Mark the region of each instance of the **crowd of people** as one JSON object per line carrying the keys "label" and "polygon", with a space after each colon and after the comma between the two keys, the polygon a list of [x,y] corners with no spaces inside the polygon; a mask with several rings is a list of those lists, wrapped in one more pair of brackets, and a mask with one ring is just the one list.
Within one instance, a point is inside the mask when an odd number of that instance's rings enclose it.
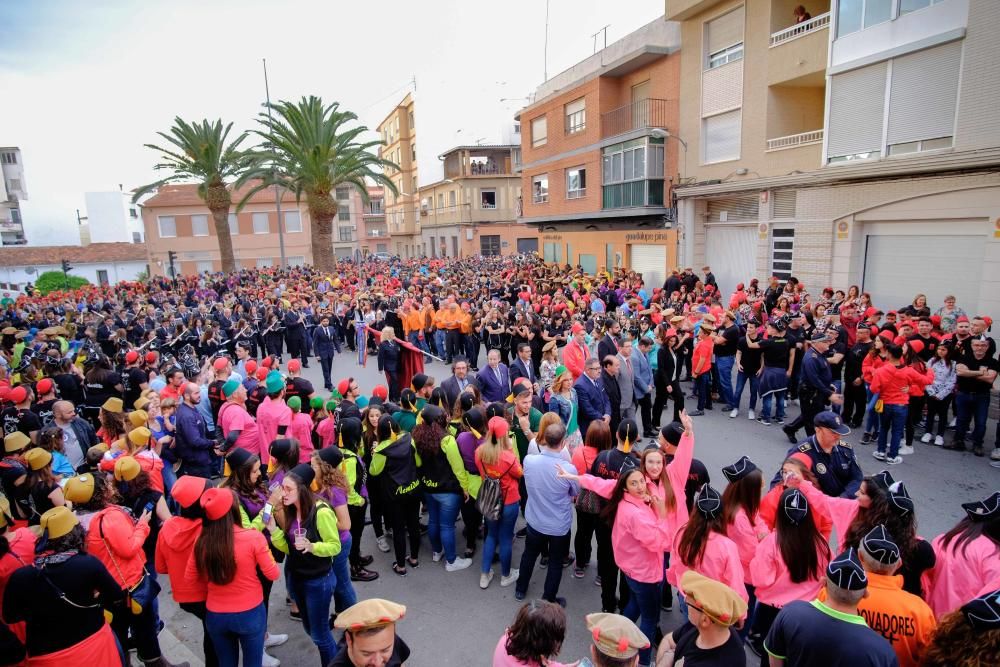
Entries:
{"label": "crowd of people", "polygon": [[[552,266],[530,256],[461,259],[342,261],[332,275],[301,267],[200,275],[5,298],[0,307],[0,412],[6,450],[0,465],[0,665],[51,665],[71,657],[105,665],[125,664],[130,650],[147,665],[169,665],[159,646],[161,588],[202,623],[205,665],[279,665],[267,651],[289,638],[267,630],[273,586],[282,586],[290,612],[315,645],[321,665],[401,666],[411,651],[394,629],[406,610],[393,602],[358,595],[379,576],[410,577],[426,547],[448,573],[479,566],[479,588],[510,587],[522,606],[483,665],[556,666],[567,628],[561,578],[594,576],[602,606],[585,620],[594,645],[575,665],[627,665],[976,665],[1000,663],[1000,492],[962,504],[966,518],[930,542],[916,535],[917,500],[888,469],[866,476],[846,435],[856,428],[878,462],[898,466],[920,443],[985,456],[986,424],[999,364],[988,317],[966,315],[951,296],[933,313],[923,296],[885,314],[857,287],[811,295],[795,278],[738,284],[725,298],[711,272],[673,271],[662,287],[649,288],[637,273]],[[792,445],[773,478],[745,454],[721,470],[727,484],[717,490],[696,451],[696,420],[718,404],[729,418],[780,426]],[[355,370],[373,357],[386,382],[364,387]],[[362,545],[365,531],[393,562],[382,573]],[[660,616],[676,604],[685,622],[664,634]],[[313,359],[321,368],[323,392],[302,375]],[[1000,439],[988,459],[1000,468]],[[795,403],[800,413],[786,422],[786,406]]]}

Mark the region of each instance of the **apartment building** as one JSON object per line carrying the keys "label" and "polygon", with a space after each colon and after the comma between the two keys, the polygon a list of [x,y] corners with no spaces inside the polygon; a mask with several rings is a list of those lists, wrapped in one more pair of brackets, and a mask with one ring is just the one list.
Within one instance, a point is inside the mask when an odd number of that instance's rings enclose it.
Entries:
{"label": "apartment building", "polygon": [[361,223],[359,234],[359,242],[363,254],[384,253],[389,253],[391,248],[391,239],[388,229],[384,205],[384,186],[368,186],[368,204],[362,204]]}
{"label": "apartment building", "polygon": [[477,255],[496,255],[538,251],[537,228],[520,223],[517,218],[517,207],[521,192],[521,178],[514,171],[516,145],[476,145],[455,147],[438,156],[443,163],[444,180],[420,188],[421,241],[420,254],[429,257],[465,257]]}
{"label": "apartment building", "polygon": [[[162,187],[141,205],[141,214],[144,227],[146,249],[151,275],[169,275],[168,250],[177,252],[174,268],[179,275],[221,270],[220,254],[211,214],[197,193],[197,184],[171,184]],[[264,268],[281,265],[281,256],[279,245],[277,200],[274,188],[267,188],[256,193],[239,214],[234,210],[250,185],[233,193],[233,206],[229,215],[229,226],[237,266],[241,268]],[[293,266],[312,263],[311,237],[308,211],[304,202],[300,205],[296,203],[294,194],[282,190],[280,203],[286,263]]]}
{"label": "apartment building", "polygon": [[[1000,95],[1000,71],[994,53],[1000,22],[1000,3],[957,0],[666,0],[666,20],[680,22],[684,47],[681,55],[680,138],[686,142],[690,171],[676,191],[682,265],[711,265],[724,293],[753,276],[796,276],[813,290],[857,284],[882,307],[902,307],[923,291],[935,308],[950,293],[969,312],[1000,313],[1000,119],[994,110]],[[802,3],[810,16],[797,18],[792,11]]]}
{"label": "apartment building", "polygon": [[334,220],[333,239],[335,257],[339,259],[352,258],[366,246],[366,221],[365,214],[368,208],[357,188],[352,185],[340,185],[335,188],[334,195],[338,205],[338,213]]}
{"label": "apartment building", "polygon": [[27,241],[24,230],[19,201],[28,199],[25,181],[21,150],[16,147],[0,147],[0,171],[2,175],[0,182],[0,245],[25,245]]}
{"label": "apartment building", "polygon": [[668,267],[676,265],[677,238],[673,223],[672,188],[684,173],[678,171],[680,142],[671,140],[679,130],[680,53],[681,35],[679,26],[659,18],[538,86],[532,102],[515,117],[521,124],[522,222],[537,227],[545,261],[582,266],[589,273],[621,266],[642,272],[648,284],[662,285]]}
{"label": "apartment building", "polygon": [[119,190],[103,192],[88,192],[84,194],[86,216],[79,218],[80,244],[87,245],[94,243],[143,243],[143,225],[139,212],[140,208],[138,204],[132,202],[132,194]]}
{"label": "apartment building", "polygon": [[385,193],[385,213],[389,233],[392,237],[390,253],[404,257],[414,257],[419,255],[418,248],[420,244],[420,222],[415,114],[415,104],[411,95],[407,94],[376,128],[383,142],[378,151],[379,157],[397,165],[399,169],[389,169],[386,174],[396,184],[398,195],[387,189]]}

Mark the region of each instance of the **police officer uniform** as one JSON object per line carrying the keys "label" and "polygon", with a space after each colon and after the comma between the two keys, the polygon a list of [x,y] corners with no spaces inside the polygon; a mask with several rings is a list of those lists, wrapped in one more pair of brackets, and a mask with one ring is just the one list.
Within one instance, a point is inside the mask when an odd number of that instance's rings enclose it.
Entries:
{"label": "police officer uniform", "polygon": [[[824,410],[834,390],[831,368],[826,358],[815,349],[811,347],[806,353],[802,364],[799,394],[801,409],[800,415],[782,429],[792,443],[796,441],[795,434],[798,429],[805,426],[808,435],[813,435],[812,425],[816,415]],[[811,340],[815,342],[823,342],[828,340],[826,332],[813,334]]]}
{"label": "police officer uniform", "polygon": [[[811,469],[817,478],[819,486],[826,495],[836,497],[853,498],[863,479],[863,474],[851,444],[841,440],[835,445],[829,453],[824,451],[817,441],[816,436],[812,435],[796,446],[788,450],[786,457],[801,452],[811,459]],[[815,427],[827,428],[840,435],[850,434],[850,429],[843,421],[840,416],[830,411],[825,411],[818,414],[814,420]],[[771,487],[781,482],[781,470],[771,481]]]}

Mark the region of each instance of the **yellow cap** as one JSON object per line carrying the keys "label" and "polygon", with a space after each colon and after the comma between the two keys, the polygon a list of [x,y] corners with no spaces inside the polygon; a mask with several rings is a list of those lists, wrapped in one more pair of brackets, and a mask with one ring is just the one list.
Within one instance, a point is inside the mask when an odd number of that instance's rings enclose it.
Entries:
{"label": "yellow cap", "polygon": [[0,494],[0,529],[9,525],[13,522],[10,507],[10,503],[4,494]]}
{"label": "yellow cap", "polygon": [[65,506],[58,506],[47,511],[41,516],[39,525],[44,534],[46,532],[49,539],[54,539],[62,537],[68,534],[78,524],[78,520],[71,510]]}
{"label": "yellow cap", "polygon": [[688,570],[682,576],[679,588],[683,591],[688,607],[692,606],[706,615],[716,623],[723,626],[732,626],[745,616],[747,611],[747,604],[733,589],[722,583],[704,576],[692,570]]}
{"label": "yellow cap", "polygon": [[394,623],[404,617],[406,611],[406,607],[397,603],[377,598],[371,598],[357,603],[338,615],[335,621],[335,627],[339,629],[354,630],[383,626]]}
{"label": "yellow cap", "polygon": [[11,453],[16,452],[21,450],[28,446],[31,442],[29,437],[20,431],[16,431],[9,434],[4,437],[5,453]]}
{"label": "yellow cap", "polygon": [[144,410],[150,404],[150,400],[144,396],[140,396],[139,398],[134,401],[133,405],[136,410]]}
{"label": "yellow cap", "polygon": [[120,456],[115,463],[114,472],[115,479],[119,481],[132,481],[140,474],[141,469],[137,460],[130,456]]}
{"label": "yellow cap", "polygon": [[142,409],[137,409],[129,413],[128,417],[130,424],[134,427],[141,427],[146,425],[148,421],[148,413]]}
{"label": "yellow cap", "polygon": [[43,469],[51,463],[52,459],[52,454],[42,448],[34,448],[24,453],[24,458],[33,472]]}
{"label": "yellow cap", "polygon": [[124,407],[122,399],[114,397],[107,399],[101,407],[105,411],[113,413],[120,413],[124,412]]}
{"label": "yellow cap", "polygon": [[129,432],[128,437],[130,442],[137,447],[142,447],[148,445],[152,434],[150,430],[143,426],[136,428]]}
{"label": "yellow cap", "polygon": [[610,657],[625,659],[635,656],[640,649],[644,649],[650,647],[650,642],[634,623],[625,617],[617,614],[609,613],[594,613],[586,616],[587,629],[591,634],[595,646],[599,652]]}
{"label": "yellow cap", "polygon": [[65,483],[63,490],[64,496],[67,501],[74,503],[88,503],[92,498],[94,493],[96,477],[92,474],[87,473],[74,476],[68,479]]}

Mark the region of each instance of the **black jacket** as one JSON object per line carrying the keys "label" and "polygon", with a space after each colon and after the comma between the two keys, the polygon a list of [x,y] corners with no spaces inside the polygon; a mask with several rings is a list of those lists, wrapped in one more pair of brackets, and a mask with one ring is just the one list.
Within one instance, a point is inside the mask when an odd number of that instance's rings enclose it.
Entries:
{"label": "black jacket", "polygon": [[394,373],[399,371],[401,350],[399,345],[394,341],[384,341],[379,344],[378,351],[378,370]]}
{"label": "black jacket", "polygon": [[615,377],[609,374],[606,370],[602,370],[601,375],[601,380],[610,402],[611,411],[610,414],[610,425],[613,438],[621,419],[621,392],[617,381]]}

